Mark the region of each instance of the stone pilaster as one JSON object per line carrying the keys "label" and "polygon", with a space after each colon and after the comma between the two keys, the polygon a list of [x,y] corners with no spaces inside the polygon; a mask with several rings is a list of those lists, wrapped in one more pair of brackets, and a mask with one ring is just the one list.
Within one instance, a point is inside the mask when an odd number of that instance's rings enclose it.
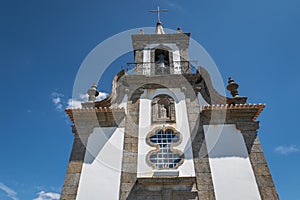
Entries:
{"label": "stone pilaster", "polygon": [[80,179],[82,167],[83,164],[86,151],[86,146],[88,138],[90,133],[82,134],[79,135],[77,131],[73,127],[74,136],[74,140],[70,157],[68,167],[63,186],[60,200],[75,200],[77,195],[77,191],[79,186]]}
{"label": "stone pilaster", "polygon": [[127,105],[128,111],[125,121],[125,127],[124,146],[123,153],[122,170],[121,174],[120,195],[120,200],[125,200],[136,185],[137,178],[137,174],[138,144],[138,140],[139,108],[139,100],[134,103],[132,101],[128,101]]}
{"label": "stone pilaster", "polygon": [[261,146],[257,133],[257,129],[259,128],[259,123],[257,122],[245,122],[241,123],[236,123],[237,128],[241,131],[248,151],[251,164],[262,200],[277,200],[279,199],[270,171],[268,166],[263,152]]}
{"label": "stone pilaster", "polygon": [[215,200],[214,190],[213,185],[210,167],[208,158],[208,154],[206,145],[204,132],[203,128],[203,124],[200,120],[200,108],[197,97],[192,99],[187,98],[186,101],[187,111],[189,124],[191,135],[193,154],[194,164],[196,176],[196,182],[198,194],[198,200]]}

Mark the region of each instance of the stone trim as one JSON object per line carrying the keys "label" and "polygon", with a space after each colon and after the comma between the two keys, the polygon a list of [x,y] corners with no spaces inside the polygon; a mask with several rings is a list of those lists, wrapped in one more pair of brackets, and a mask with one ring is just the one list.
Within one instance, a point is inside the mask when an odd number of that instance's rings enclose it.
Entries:
{"label": "stone trim", "polygon": [[[156,96],[152,99],[151,106],[151,113],[152,123],[161,123],[172,122],[176,122],[176,116],[174,99],[168,95],[163,95],[161,94]],[[161,101],[163,101],[164,99],[165,103],[169,103],[167,105],[163,104],[166,110],[166,118],[160,118],[159,115],[159,106],[161,106],[163,105],[158,103]]]}
{"label": "stone trim", "polygon": [[116,127],[120,125],[125,116],[125,112],[124,108],[110,108],[104,107],[102,108],[91,108],[71,109],[66,109],[66,113],[69,117],[72,122],[76,125],[85,121],[88,123],[91,123],[91,118],[93,123],[101,127]]}
{"label": "stone trim", "polygon": [[[203,106],[202,110],[204,111],[207,110],[211,110],[215,111],[222,110],[235,110],[240,109],[238,110],[243,110],[243,112],[249,112],[248,110],[254,111],[255,112],[253,116],[251,116],[252,118],[251,120],[255,121],[260,114],[263,110],[265,107],[265,105],[263,104],[227,104],[222,104],[220,105],[207,105]],[[230,114],[235,112],[227,112],[228,116]],[[246,117],[248,117],[247,115]]]}
{"label": "stone trim", "polygon": [[243,136],[249,155],[249,157],[251,164],[256,180],[257,184],[262,200],[279,200],[279,197],[276,190],[272,177],[261,146],[258,136],[257,132],[258,126],[258,122],[254,122],[252,123],[242,123],[244,124],[238,123],[236,125],[237,127],[241,132]]}
{"label": "stone trim", "polygon": [[[156,149],[149,151],[146,157],[146,161],[148,165],[157,170],[174,170],[179,168],[183,163],[185,158],[184,153],[179,150],[173,148],[179,145],[182,141],[182,134],[173,127],[171,126],[164,127],[160,127],[158,126],[149,133],[147,135],[146,139],[146,143],[150,146],[155,147]],[[178,135],[179,139],[176,143],[172,143],[170,146],[171,153],[178,154],[180,157],[181,161],[176,164],[176,167],[172,168],[156,168],[155,164],[150,161],[150,159],[151,155],[156,154],[159,152],[160,152],[160,147],[158,144],[151,142],[150,137],[156,134],[157,130],[158,132],[160,130],[164,131],[171,130],[172,130],[175,135]]]}
{"label": "stone trim", "polygon": [[194,164],[196,177],[196,184],[198,195],[198,200],[215,200],[215,197],[213,184],[208,156],[203,127],[203,120],[200,119],[200,108],[197,97],[192,99],[186,98],[186,104],[189,124],[191,135]]}
{"label": "stone trim", "polygon": [[137,178],[137,171],[138,149],[138,137],[139,115],[139,100],[134,103],[129,100],[127,104],[128,112],[125,119],[125,125],[124,146],[123,151],[122,170],[121,175],[119,199],[122,200],[126,200],[132,190],[136,184]]}
{"label": "stone trim", "polygon": [[74,138],[74,140],[70,157],[68,167],[64,181],[64,183],[60,199],[63,200],[75,200],[77,196],[78,186],[79,188],[80,177],[82,172],[82,168],[86,151],[86,146],[89,135],[90,134],[82,135],[81,133],[80,137],[77,132],[73,126]]}

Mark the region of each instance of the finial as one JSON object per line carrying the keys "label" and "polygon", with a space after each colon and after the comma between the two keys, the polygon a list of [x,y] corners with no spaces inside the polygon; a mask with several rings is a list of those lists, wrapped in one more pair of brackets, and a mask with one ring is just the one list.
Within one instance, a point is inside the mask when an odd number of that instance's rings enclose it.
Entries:
{"label": "finial", "polygon": [[177,28],[177,33],[182,33],[182,31],[180,27]]}
{"label": "finial", "polygon": [[142,29],[140,29],[139,32],[139,34],[144,34],[144,30]]}
{"label": "finial", "polygon": [[97,86],[95,82],[91,87],[90,90],[89,88],[87,92],[89,96],[88,99],[88,101],[93,102],[97,101],[96,100],[96,98],[99,94],[99,91],[97,90]]}
{"label": "finial", "polygon": [[236,83],[235,82],[230,76],[228,79],[228,81],[227,90],[230,91],[230,92],[233,98],[234,97],[239,97],[239,95],[238,91],[239,85]]}

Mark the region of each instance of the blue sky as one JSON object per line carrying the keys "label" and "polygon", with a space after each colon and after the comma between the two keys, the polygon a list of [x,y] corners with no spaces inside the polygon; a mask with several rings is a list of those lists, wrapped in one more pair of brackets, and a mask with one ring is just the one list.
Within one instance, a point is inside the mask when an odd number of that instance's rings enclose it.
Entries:
{"label": "blue sky", "polygon": [[[247,96],[250,103],[267,103],[266,108],[259,119],[261,123],[259,134],[263,148],[279,194],[282,199],[300,199],[299,181],[300,153],[299,115],[300,81],[298,77],[300,72],[299,46],[300,24],[299,0],[256,0],[248,1],[240,0],[212,1],[204,0],[196,1],[164,0],[160,1],[148,0],[110,1],[50,0],[2,0],[0,7],[0,23],[1,27],[0,48],[1,113],[0,168],[0,199],[56,199],[63,183],[73,139],[69,122],[63,111],[72,95],[73,83],[77,72],[83,60],[94,47],[110,36],[132,28],[155,26],[157,16],[147,12],[158,5],[170,11],[161,15],[164,26],[173,30],[180,26],[183,31],[192,33],[192,37],[206,49],[216,63],[225,82],[229,75],[240,85],[240,95]],[[109,71],[98,87],[102,92],[109,93],[111,80],[115,72],[119,71],[121,63],[116,63]]]}

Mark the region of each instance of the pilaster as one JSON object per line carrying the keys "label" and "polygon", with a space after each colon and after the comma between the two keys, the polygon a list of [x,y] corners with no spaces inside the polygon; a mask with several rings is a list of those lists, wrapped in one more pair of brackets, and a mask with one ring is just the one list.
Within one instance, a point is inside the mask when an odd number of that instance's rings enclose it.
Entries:
{"label": "pilaster", "polygon": [[125,121],[125,127],[124,146],[123,153],[122,170],[121,174],[120,195],[120,200],[125,200],[130,194],[136,184],[137,176],[138,142],[138,135],[139,113],[139,100],[134,103],[132,101],[128,101],[127,105],[128,111]]}
{"label": "pilaster", "polygon": [[79,185],[82,168],[86,151],[86,147],[89,135],[93,131],[90,129],[85,132],[81,131],[79,135],[78,132],[73,125],[74,140],[67,170],[61,195],[61,200],[75,200],[77,196],[77,193]]}
{"label": "pilaster", "polygon": [[200,119],[200,107],[197,98],[186,98],[186,104],[189,124],[191,135],[193,154],[194,163],[196,178],[196,183],[198,195],[198,200],[215,200],[214,189],[212,180],[211,171],[208,158],[208,154],[206,145],[204,132],[203,127],[203,123]]}
{"label": "pilaster", "polygon": [[250,122],[248,123],[236,123],[236,127],[240,130],[243,136],[249,155],[249,157],[251,164],[262,200],[277,200],[279,199],[270,171],[263,152],[257,133],[257,129],[259,128],[259,122]]}

